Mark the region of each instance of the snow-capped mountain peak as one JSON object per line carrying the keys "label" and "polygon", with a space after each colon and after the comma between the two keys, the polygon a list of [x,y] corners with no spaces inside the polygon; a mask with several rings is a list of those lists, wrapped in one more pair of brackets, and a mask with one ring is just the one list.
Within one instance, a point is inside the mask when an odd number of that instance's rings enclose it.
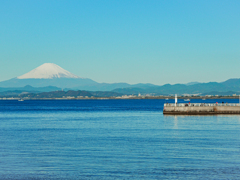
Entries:
{"label": "snow-capped mountain peak", "polygon": [[73,74],[57,65],[53,63],[44,63],[44,64],[23,75],[16,78],[19,79],[45,79],[62,78],[82,78],[78,76]]}

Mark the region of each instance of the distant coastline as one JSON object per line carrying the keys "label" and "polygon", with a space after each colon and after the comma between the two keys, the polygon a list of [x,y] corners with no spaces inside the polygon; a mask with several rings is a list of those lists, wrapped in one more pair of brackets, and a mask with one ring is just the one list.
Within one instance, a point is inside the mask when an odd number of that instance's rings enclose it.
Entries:
{"label": "distant coastline", "polygon": [[[73,98],[74,97],[68,98],[16,98],[18,97],[12,98],[13,97],[9,98],[5,97],[0,98],[0,100],[17,100],[21,99],[26,100],[130,100],[128,99],[136,100],[153,99],[169,99],[167,100],[173,99],[176,97],[174,96],[149,96],[147,97],[91,97]],[[200,96],[187,97],[179,96],[178,99],[185,99],[187,98],[191,100],[192,99],[205,99],[203,100],[212,99],[239,99],[239,96],[214,96],[210,97]]]}

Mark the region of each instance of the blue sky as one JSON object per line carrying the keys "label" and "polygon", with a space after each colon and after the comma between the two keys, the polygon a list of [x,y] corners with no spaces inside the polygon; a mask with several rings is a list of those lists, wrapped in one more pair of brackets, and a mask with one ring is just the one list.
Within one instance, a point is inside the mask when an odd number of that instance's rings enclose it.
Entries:
{"label": "blue sky", "polygon": [[140,83],[166,84],[185,83],[193,81],[206,82],[215,81],[219,82],[232,78],[240,78],[240,4],[240,0],[203,0],[199,1],[183,0],[135,0],[115,0],[97,0],[93,1],[89,0],[64,1],[60,0],[23,0],[1,1],[0,10],[0,81],[19,76],[47,62],[54,63],[79,76],[90,78],[98,82],[126,82],[131,84]]}

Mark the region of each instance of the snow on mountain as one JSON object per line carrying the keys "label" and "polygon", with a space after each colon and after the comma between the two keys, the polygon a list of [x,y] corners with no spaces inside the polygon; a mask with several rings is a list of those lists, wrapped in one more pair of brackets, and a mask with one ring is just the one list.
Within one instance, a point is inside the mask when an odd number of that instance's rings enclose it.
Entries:
{"label": "snow on mountain", "polygon": [[45,79],[62,78],[79,78],[84,79],[80,77],[71,73],[68,71],[53,63],[44,63],[44,64],[23,75],[16,78],[19,79]]}

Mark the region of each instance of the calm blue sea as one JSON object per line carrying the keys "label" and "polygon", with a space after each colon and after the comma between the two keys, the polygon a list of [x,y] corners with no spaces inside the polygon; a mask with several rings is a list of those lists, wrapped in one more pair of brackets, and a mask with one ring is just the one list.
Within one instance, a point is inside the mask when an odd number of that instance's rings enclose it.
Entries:
{"label": "calm blue sea", "polygon": [[[52,101],[44,100],[38,101],[31,100],[22,102],[16,101],[0,101],[0,179],[240,179],[240,115],[196,116],[166,116],[162,114],[164,100],[58,100]],[[193,100],[190,102],[239,102],[235,100]]]}

